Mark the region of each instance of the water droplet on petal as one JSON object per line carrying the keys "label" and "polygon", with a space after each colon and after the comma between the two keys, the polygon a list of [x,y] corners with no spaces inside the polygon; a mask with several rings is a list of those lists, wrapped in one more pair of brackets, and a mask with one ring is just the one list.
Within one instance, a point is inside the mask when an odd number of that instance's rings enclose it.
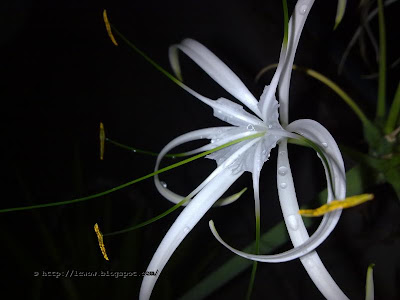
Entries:
{"label": "water droplet on petal", "polygon": [[279,155],[285,155],[286,153],[286,151],[281,151],[280,150]]}
{"label": "water droplet on petal", "polygon": [[323,145],[322,146],[325,148],[329,147],[327,146],[329,145],[325,142],[321,144]]}
{"label": "water droplet on petal", "polygon": [[268,128],[271,129],[273,127],[270,123],[270,125],[268,125]]}
{"label": "water droplet on petal", "polygon": [[248,124],[247,127],[248,130],[250,131],[254,131],[255,130],[253,125],[252,124]]}
{"label": "water droplet on petal", "polygon": [[190,232],[190,227],[186,226],[183,230],[184,233],[186,234]]}
{"label": "water droplet on petal", "polygon": [[284,189],[288,186],[287,185],[285,182],[281,182],[283,183],[280,183],[279,187],[280,185],[280,188]]}
{"label": "water droplet on petal", "polygon": [[209,142],[212,144],[216,141],[213,139]]}
{"label": "water droplet on petal", "polygon": [[298,225],[299,225],[297,221],[297,219],[295,215],[290,215],[286,217],[286,222],[289,227],[293,230],[297,230],[298,229]]}
{"label": "water droplet on petal", "polygon": [[165,188],[167,188],[167,183],[163,181],[161,181],[160,184]]}
{"label": "water droplet on petal", "polygon": [[301,14],[305,14],[307,10],[308,6],[307,8],[307,5],[301,5],[299,8],[299,13]]}
{"label": "water droplet on petal", "polygon": [[286,175],[286,174],[288,170],[285,166],[282,166],[278,168],[278,174],[282,176]]}

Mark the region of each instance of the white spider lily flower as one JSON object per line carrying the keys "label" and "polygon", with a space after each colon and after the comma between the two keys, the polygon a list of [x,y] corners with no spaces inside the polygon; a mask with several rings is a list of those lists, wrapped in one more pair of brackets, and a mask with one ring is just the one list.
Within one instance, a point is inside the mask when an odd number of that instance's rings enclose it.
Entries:
{"label": "white spider lily flower", "polygon": [[[259,214],[259,175],[264,162],[268,160],[271,151],[279,142],[278,169],[277,181],[281,206],[290,237],[295,248],[280,254],[272,255],[255,255],[244,253],[229,246],[221,239],[211,223],[210,226],[217,239],[232,251],[249,259],[266,262],[281,262],[300,258],[309,275],[325,297],[329,299],[347,299],[326,270],[314,249],[320,245],[335,227],[341,214],[340,210],[326,214],[316,232],[310,238],[298,212],[299,208],[297,201],[287,153],[287,138],[299,138],[294,132],[302,135],[316,144],[320,145],[329,166],[324,165],[328,184],[328,202],[334,199],[345,199],[345,173],[342,157],[334,139],[323,126],[313,120],[298,120],[286,126],[288,118],[288,92],[291,69],[296,49],[305,20],[314,0],[300,0],[297,4],[289,25],[289,41],[287,49],[283,45],[278,67],[270,85],[266,87],[258,102],[241,81],[226,65],[203,45],[191,39],[185,39],[181,44],[170,47],[170,61],[175,72],[180,78],[180,71],[177,54],[179,49],[187,55],[221,86],[256,115],[249,114],[241,105],[224,98],[213,100],[204,97],[182,83],[177,83],[191,94],[214,109],[214,116],[233,126],[202,129],[187,133],[173,140],[162,150],[157,159],[156,171],[163,157],[173,148],[187,142],[200,139],[210,139],[211,143],[189,152],[193,154],[208,150],[243,137],[259,133],[259,137],[243,141],[213,153],[206,157],[216,160],[217,168],[187,197],[191,199],[168,231],[152,258],[147,270],[158,270],[157,275],[144,277],[140,292],[140,300],[149,299],[155,284],[162,270],[175,250],[186,236],[209,209],[246,170],[252,173],[256,214]],[[185,198],[171,191],[155,175],[155,184],[160,193],[175,204]],[[281,119],[284,129],[279,122],[278,103],[275,97],[278,82],[281,101]],[[219,205],[228,204],[222,200]]]}

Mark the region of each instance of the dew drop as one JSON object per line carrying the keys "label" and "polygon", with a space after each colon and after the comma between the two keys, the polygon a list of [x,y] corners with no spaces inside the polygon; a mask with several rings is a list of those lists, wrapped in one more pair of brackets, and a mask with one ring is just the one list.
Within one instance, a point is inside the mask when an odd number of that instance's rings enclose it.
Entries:
{"label": "dew drop", "polygon": [[190,229],[187,225],[183,230],[184,233],[186,234],[190,232]]}
{"label": "dew drop", "polygon": [[255,130],[253,125],[252,124],[248,124],[247,127],[248,130],[250,131],[254,131]]}
{"label": "dew drop", "polygon": [[327,146],[329,145],[325,142],[321,144],[323,145],[322,146],[325,148],[329,147]]}
{"label": "dew drop", "polygon": [[280,184],[280,188],[285,189],[287,186],[288,185],[284,182],[283,182],[281,183]]}
{"label": "dew drop", "polygon": [[307,10],[307,5],[301,5],[299,8],[299,13],[301,14],[305,14]]}
{"label": "dew drop", "polygon": [[288,170],[285,166],[282,166],[278,168],[278,174],[282,176],[286,175],[286,174]]}
{"label": "dew drop", "polygon": [[167,188],[167,183],[163,181],[161,181],[160,184],[165,188]]}
{"label": "dew drop", "polygon": [[268,125],[268,128],[271,129],[273,127],[270,123],[270,125]]}
{"label": "dew drop", "polygon": [[285,155],[286,153],[286,151],[281,151],[280,150],[279,155]]}
{"label": "dew drop", "polygon": [[215,141],[214,139],[213,139],[209,142],[213,144]]}
{"label": "dew drop", "polygon": [[289,215],[288,217],[287,215],[286,221],[287,225],[293,230],[297,230],[298,229],[298,225],[299,225],[297,221],[297,219],[295,215]]}

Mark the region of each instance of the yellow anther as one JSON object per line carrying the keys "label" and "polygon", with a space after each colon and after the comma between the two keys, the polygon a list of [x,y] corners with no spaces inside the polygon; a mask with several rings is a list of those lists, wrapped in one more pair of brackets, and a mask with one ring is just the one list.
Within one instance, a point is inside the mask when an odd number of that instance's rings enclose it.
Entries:
{"label": "yellow anther", "polygon": [[321,216],[327,213],[335,210],[347,208],[359,205],[374,198],[374,194],[360,194],[362,195],[358,195],[346,198],[343,200],[334,200],[318,208],[314,209],[305,209],[299,210],[299,214],[306,217],[316,217]]}
{"label": "yellow anther", "polygon": [[96,233],[98,240],[100,248],[104,258],[108,261],[109,259],[106,252],[105,246],[103,240],[103,236],[99,229],[99,227],[97,223],[94,225],[94,229]]}
{"label": "yellow anther", "polygon": [[104,151],[105,137],[105,133],[104,126],[102,122],[100,122],[100,136],[99,134],[100,142],[100,160],[103,160],[104,156]]}
{"label": "yellow anther", "polygon": [[108,35],[110,38],[112,42],[115,46],[118,46],[118,44],[112,33],[111,27],[107,16],[106,10],[104,9],[103,13],[103,17],[106,28]]}

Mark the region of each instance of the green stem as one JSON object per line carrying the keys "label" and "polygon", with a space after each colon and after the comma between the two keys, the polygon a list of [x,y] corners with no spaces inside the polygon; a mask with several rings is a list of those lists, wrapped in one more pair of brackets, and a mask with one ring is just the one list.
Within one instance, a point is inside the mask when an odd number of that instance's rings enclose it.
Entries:
{"label": "green stem", "polygon": [[15,211],[20,211],[41,208],[49,207],[58,206],[81,202],[106,195],[116,191],[120,190],[133,184],[144,180],[153,176],[164,172],[180,166],[193,161],[197,159],[205,156],[219,150],[246,140],[256,138],[263,136],[266,132],[263,132],[237,139],[233,141],[229,142],[210,150],[204,152],[199,154],[156,171],[134,180],[128,182],[103,192],[102,192],[88,196],[66,201],[47,203],[43,204],[12,208],[0,209],[0,213]]}
{"label": "green stem", "polygon": [[379,75],[378,90],[377,113],[376,115],[377,119],[383,119],[385,116],[386,84],[386,35],[384,15],[384,8],[382,0],[378,0],[378,8],[379,30],[379,41],[380,45],[379,54],[380,52],[379,59]]}
{"label": "green stem", "polygon": [[397,88],[389,113],[389,114],[385,127],[385,134],[389,134],[394,131],[394,130],[398,123],[399,118],[400,106],[400,83],[399,81]]}
{"label": "green stem", "polygon": [[359,118],[364,125],[365,126],[367,126],[372,125],[371,121],[367,118],[363,112],[352,98],[344,91],[334,82],[325,76],[318,72],[312,69],[297,66],[293,66],[294,70],[299,70],[304,72],[308,75],[320,81],[332,89],[336,94],[340,96]]}
{"label": "green stem", "polygon": [[[133,152],[136,153],[148,155],[157,157],[159,154],[159,153],[143,150],[131,147],[120,143],[115,141],[108,138],[105,138],[106,141],[119,147]],[[184,153],[179,153],[175,154],[166,154],[165,157],[173,158],[180,157],[188,156]]]}
{"label": "green stem", "polygon": [[128,228],[121,230],[105,234],[102,235],[104,236],[111,236],[124,233],[138,229],[154,222],[160,219],[174,211],[190,199],[186,197],[172,207],[160,214],[155,217],[143,222]]}
{"label": "green stem", "polygon": [[142,51],[138,48],[132,43],[121,33],[111,24],[110,25],[111,27],[116,34],[129,46],[137,53],[140,55],[154,67],[162,73],[167,77],[180,86],[182,85],[181,81],[174,76],[159,65]]}
{"label": "green stem", "polygon": [[338,0],[337,11],[335,20],[334,31],[340,23],[344,15],[346,7],[346,4],[347,0]]}
{"label": "green stem", "polygon": [[[256,274],[258,263],[257,261],[253,261],[251,275],[247,292],[246,297],[247,300],[250,300],[252,292],[254,285]],[[258,213],[256,216],[256,233],[255,250],[255,254],[259,254],[260,252],[260,235],[261,237],[260,230],[260,215],[258,211]]]}

